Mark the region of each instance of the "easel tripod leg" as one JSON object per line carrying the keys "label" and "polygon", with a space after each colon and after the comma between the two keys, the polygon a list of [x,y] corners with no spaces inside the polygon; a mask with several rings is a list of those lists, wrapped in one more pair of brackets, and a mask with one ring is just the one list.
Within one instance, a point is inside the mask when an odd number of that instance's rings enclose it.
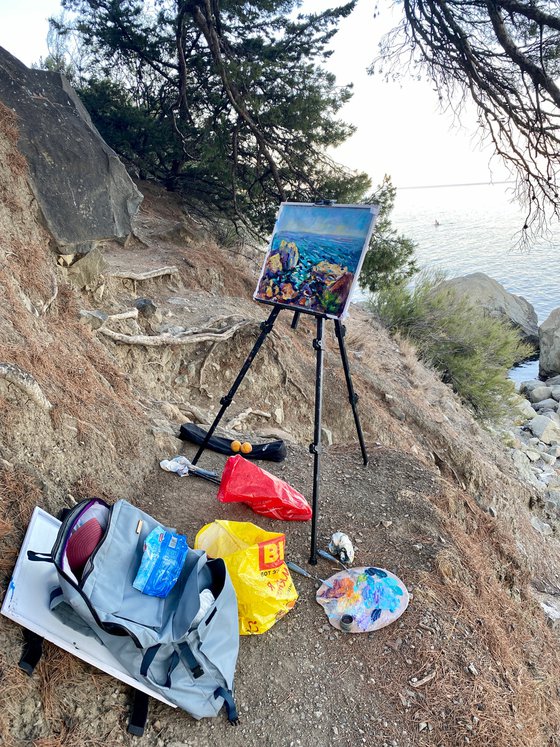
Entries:
{"label": "easel tripod leg", "polygon": [[364,465],[368,465],[368,456],[357,409],[358,395],[355,393],[351,377],[349,363],[344,340],[345,328],[339,320],[335,320],[335,332],[338,340],[349,396],[349,400],[351,404],[358,437],[362,454]]}
{"label": "easel tripod leg", "polygon": [[321,435],[322,399],[323,377],[323,360],[324,346],[323,339],[324,321],[323,317],[317,317],[317,335],[313,343],[316,353],[316,375],[315,398],[314,427],[314,441],[310,446],[310,451],[314,456],[312,512],[310,564],[317,565],[317,535],[318,505],[320,474]]}
{"label": "easel tripod leg", "polygon": [[258,352],[267,336],[272,330],[275,321],[281,309],[280,307],[274,307],[271,312],[267,320],[260,325],[261,330],[260,334],[233,384],[228,393],[220,401],[221,407],[209,429],[205,437],[192,461],[196,465],[200,457],[206,448],[210,439],[228,407],[231,403],[235,394]]}

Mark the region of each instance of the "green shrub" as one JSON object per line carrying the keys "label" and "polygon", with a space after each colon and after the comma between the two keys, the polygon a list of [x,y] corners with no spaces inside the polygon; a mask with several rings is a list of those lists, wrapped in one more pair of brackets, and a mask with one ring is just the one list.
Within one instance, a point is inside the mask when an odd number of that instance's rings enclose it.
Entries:
{"label": "green shrub", "polygon": [[474,306],[467,297],[458,295],[454,290],[441,284],[445,277],[442,273],[423,272],[412,289],[403,284],[379,291],[371,302],[372,309],[392,332],[398,332],[413,342],[422,361],[433,367],[480,419],[494,419],[504,414],[514,393],[514,383],[507,378],[507,372],[515,363],[531,355],[532,348],[521,341],[516,330],[507,323],[488,315],[479,307]]}

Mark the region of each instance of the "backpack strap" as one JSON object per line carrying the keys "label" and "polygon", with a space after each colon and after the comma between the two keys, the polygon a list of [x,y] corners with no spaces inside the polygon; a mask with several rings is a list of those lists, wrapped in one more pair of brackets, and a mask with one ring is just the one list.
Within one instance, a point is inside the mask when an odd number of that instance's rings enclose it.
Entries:
{"label": "backpack strap", "polygon": [[219,697],[223,698],[228,720],[232,725],[238,725],[239,722],[239,718],[237,710],[233,697],[232,692],[223,687],[218,687],[214,692],[214,697],[218,698]]}
{"label": "backpack strap", "polygon": [[29,550],[27,553],[27,560],[35,562],[47,562],[54,563],[51,553],[37,552]]}
{"label": "backpack strap", "polygon": [[31,676],[42,655],[43,638],[34,632],[24,628],[23,631],[24,642],[22,650],[22,655],[18,663],[18,667],[27,674]]}
{"label": "backpack strap", "polygon": [[201,666],[195,657],[187,642],[183,642],[178,645],[176,649],[179,655],[179,657],[182,663],[191,670],[194,679],[197,679],[202,676],[204,672]]}
{"label": "backpack strap", "polygon": [[150,699],[148,694],[133,687],[133,702],[128,724],[127,728],[127,732],[134,736],[143,736],[147,719]]}

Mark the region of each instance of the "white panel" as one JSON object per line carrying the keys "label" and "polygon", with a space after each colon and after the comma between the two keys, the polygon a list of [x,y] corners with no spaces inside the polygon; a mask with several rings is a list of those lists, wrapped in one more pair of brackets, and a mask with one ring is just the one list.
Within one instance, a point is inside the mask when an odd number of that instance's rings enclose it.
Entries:
{"label": "white panel", "polygon": [[63,624],[49,609],[49,599],[51,590],[58,585],[56,570],[52,563],[30,561],[27,557],[27,550],[50,553],[58,532],[61,522],[40,508],[36,506],[27,530],[1,610],[2,614],[19,624],[110,675],[126,683],[171,706],[177,707],[156,692],[130,676],[105,646],[95,639],[82,634]]}

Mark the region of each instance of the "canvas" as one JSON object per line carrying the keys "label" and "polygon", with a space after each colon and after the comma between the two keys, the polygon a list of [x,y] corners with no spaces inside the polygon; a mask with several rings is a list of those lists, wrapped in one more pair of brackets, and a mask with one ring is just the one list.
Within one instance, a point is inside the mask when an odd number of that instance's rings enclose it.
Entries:
{"label": "canvas", "polygon": [[351,297],[353,288],[358,278],[379,208],[373,205],[319,205],[296,203],[282,203],[254,297],[257,301],[291,307],[297,310],[337,319],[345,316]]}

